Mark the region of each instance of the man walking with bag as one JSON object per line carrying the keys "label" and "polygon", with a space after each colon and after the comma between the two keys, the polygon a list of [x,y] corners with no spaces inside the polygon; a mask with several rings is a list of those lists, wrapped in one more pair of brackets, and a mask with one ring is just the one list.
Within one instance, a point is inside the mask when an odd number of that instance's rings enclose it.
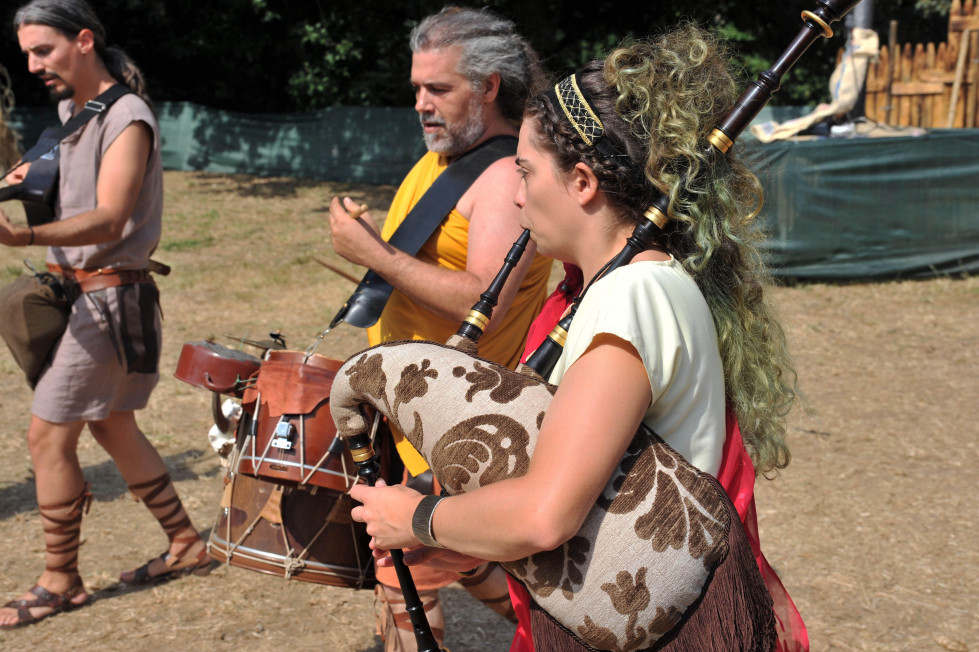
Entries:
{"label": "man walking with bag", "polygon": [[[136,498],[143,500],[170,540],[166,553],[139,568],[120,575],[124,583],[147,583],[189,572],[204,573],[210,568],[204,543],[193,526],[176,493],[162,458],[136,424],[135,410],[145,407],[157,382],[161,339],[158,291],[149,272],[149,258],[159,242],[162,218],[162,171],[158,125],[145,93],[141,72],[121,50],[106,45],[104,27],[84,0],[34,0],[17,11],[14,23],[29,69],[47,85],[63,120],[99,104],[91,102],[113,88],[125,91],[106,109],[60,141],[58,192],[53,221],[33,226],[14,226],[0,210],[0,243],[9,246],[47,245],[48,268],[63,275],[72,304],[66,332],[55,344],[37,380],[27,438],[36,477],[36,490],[46,549],[46,567],[33,589],[0,609],[0,627],[12,629],[85,604],[89,598],[77,568],[81,520],[92,499],[75,451],[84,426],[110,455]],[[24,179],[24,169],[11,176],[15,182]]]}

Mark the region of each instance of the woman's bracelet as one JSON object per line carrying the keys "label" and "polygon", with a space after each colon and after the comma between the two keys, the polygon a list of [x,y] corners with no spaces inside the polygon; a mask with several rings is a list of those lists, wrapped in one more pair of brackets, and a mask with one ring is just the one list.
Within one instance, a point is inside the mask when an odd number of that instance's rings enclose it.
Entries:
{"label": "woman's bracelet", "polygon": [[423,544],[430,547],[445,548],[436,541],[432,529],[432,521],[435,508],[444,497],[433,495],[426,495],[421,500],[413,514],[412,521],[412,530],[415,537]]}
{"label": "woman's bracelet", "polygon": [[26,246],[30,246],[33,245],[35,238],[35,232],[32,226],[28,226],[30,232],[29,241]]}

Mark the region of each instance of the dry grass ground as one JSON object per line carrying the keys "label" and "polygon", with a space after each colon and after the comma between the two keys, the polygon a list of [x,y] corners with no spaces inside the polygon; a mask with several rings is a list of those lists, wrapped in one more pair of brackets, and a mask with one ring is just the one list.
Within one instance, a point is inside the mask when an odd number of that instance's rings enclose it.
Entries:
{"label": "dry grass ground", "polygon": [[[776,295],[790,335],[811,414],[798,409],[792,418],[793,464],[774,482],[759,481],[758,502],[763,546],[807,620],[814,650],[979,650],[977,509],[974,496],[979,476],[975,398],[979,391],[979,278],[865,285],[809,285],[779,289]],[[368,203],[379,218],[393,196],[393,188],[168,172],[164,239],[156,257],[174,267],[171,276],[160,280],[166,324],[161,383],[139,421],[166,461],[195,523],[209,530],[217,514],[224,472],[205,437],[211,424],[208,393],[172,377],[183,342],[211,337],[232,345],[224,334],[261,339],[274,329],[283,332],[291,348],[306,348],[319,334],[354,286],[316,263],[314,257],[336,263],[357,276],[361,272],[333,257],[327,241],[326,204],[338,192]],[[84,522],[80,567],[95,604],[26,629],[0,632],[0,648],[109,650],[166,649],[379,651],[373,632],[371,593],[289,581],[226,565],[205,578],[187,578],[153,588],[125,589],[114,580],[120,570],[137,565],[164,549],[164,537],[143,507],[132,502],[117,471],[87,434],[78,453],[97,500]],[[11,599],[30,587],[41,569],[43,550],[24,435],[31,395],[7,351],[0,351],[0,601]],[[449,646],[454,652],[506,650],[512,629],[458,589],[449,589]],[[364,346],[363,333],[344,325],[326,336],[317,352],[341,360]],[[0,249],[0,283],[19,273],[24,250]],[[37,248],[26,253],[38,264],[44,254]]]}

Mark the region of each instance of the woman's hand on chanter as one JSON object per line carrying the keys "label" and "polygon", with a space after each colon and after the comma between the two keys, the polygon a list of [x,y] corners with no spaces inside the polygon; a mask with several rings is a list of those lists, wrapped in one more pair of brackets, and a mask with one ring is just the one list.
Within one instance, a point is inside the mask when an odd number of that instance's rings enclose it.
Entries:
{"label": "woman's hand on chanter", "polygon": [[387,486],[383,480],[378,480],[375,487],[359,484],[350,489],[350,497],[363,504],[352,509],[351,516],[355,521],[364,522],[367,526],[367,531],[373,538],[372,547],[376,549],[389,550],[395,548],[409,548],[420,544],[413,534],[411,524],[413,514],[424,495],[403,485]]}

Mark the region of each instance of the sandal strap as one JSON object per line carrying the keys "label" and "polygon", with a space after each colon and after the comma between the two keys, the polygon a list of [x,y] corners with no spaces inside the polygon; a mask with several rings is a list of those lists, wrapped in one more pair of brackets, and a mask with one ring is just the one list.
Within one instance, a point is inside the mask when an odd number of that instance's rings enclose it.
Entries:
{"label": "sandal strap", "polygon": [[[201,540],[200,537],[191,538],[191,545],[186,546],[179,554],[172,554],[168,551],[166,552],[160,557],[169,568],[177,565],[184,561],[184,553],[191,548],[194,542]],[[205,547],[204,545],[196,556],[196,562],[195,566],[200,566],[207,555],[206,545]]]}
{"label": "sandal strap", "polygon": [[[54,505],[38,505],[39,511],[42,518],[42,528],[45,534],[45,548],[48,556],[57,555],[68,556],[64,563],[57,565],[46,564],[46,570],[54,572],[73,572],[77,570],[78,550],[82,544],[80,536],[83,514],[89,511],[92,499],[87,482],[77,497],[67,502]],[[60,536],[61,540],[52,540]]]}
{"label": "sandal strap", "polygon": [[146,584],[152,579],[149,574],[149,567],[151,563],[157,559],[165,560],[165,556],[169,553],[165,553],[137,568],[134,573],[133,584]]}
{"label": "sandal strap", "polygon": [[477,586],[482,583],[492,574],[495,569],[495,564],[487,562],[478,567],[477,568],[477,572],[472,575],[466,576],[461,576],[457,581],[463,586],[468,587]]}
{"label": "sandal strap", "polygon": [[[12,608],[28,610],[32,608],[47,608],[58,609],[85,589],[80,576],[76,576],[74,580],[67,590],[60,594],[53,593],[39,584],[37,584],[28,592],[36,597],[32,599],[19,599],[10,601],[3,605],[4,608]],[[18,617],[22,619],[19,612]]]}
{"label": "sandal strap", "polygon": [[[383,585],[377,584],[375,591],[375,603],[379,600],[390,622],[399,630],[411,632],[415,628],[411,622],[409,613],[405,610],[395,612],[393,605],[404,605],[403,595],[399,597],[389,597],[385,592]],[[429,599],[421,601],[423,609],[426,613],[437,607],[440,603],[439,595],[436,591]],[[431,627],[433,634],[438,640],[444,640],[444,628]],[[378,619],[377,626],[378,634],[385,638],[382,623]]]}
{"label": "sandal strap", "polygon": [[[128,485],[128,489],[135,499],[144,503],[157,520],[170,540],[175,541],[174,536],[179,532],[191,526],[191,521],[184,509],[179,497],[174,490],[174,496],[158,501],[154,499],[173,485],[169,473],[165,472],[161,476],[145,482]],[[183,517],[174,522],[170,520],[184,511]],[[160,511],[172,505],[173,509],[161,515]],[[196,541],[196,537],[191,537],[190,542]]]}
{"label": "sandal strap", "polygon": [[[150,502],[170,484],[171,480],[168,472],[164,472],[161,476],[145,482],[128,485],[128,488],[136,500],[146,503]],[[151,490],[143,494],[137,493],[148,488]]]}
{"label": "sandal strap", "polygon": [[[207,556],[206,544],[196,556],[195,563],[177,569],[173,568],[185,560],[184,554],[172,554],[167,551],[134,570],[133,579],[127,583],[138,585],[160,581],[181,575],[185,573],[191,573],[199,575],[206,574],[210,571],[211,560]],[[169,570],[156,576],[150,576],[149,567],[157,559],[161,560]],[[182,552],[186,552],[191,546],[186,546]],[[192,541],[204,541],[198,537]]]}
{"label": "sandal strap", "polygon": [[78,509],[79,507],[83,508],[79,512],[79,519],[83,511],[86,515],[89,511],[93,496],[90,490],[90,484],[86,482],[83,486],[81,491],[77,497],[64,503],[52,505],[38,505],[40,512],[58,510],[66,508]]}

